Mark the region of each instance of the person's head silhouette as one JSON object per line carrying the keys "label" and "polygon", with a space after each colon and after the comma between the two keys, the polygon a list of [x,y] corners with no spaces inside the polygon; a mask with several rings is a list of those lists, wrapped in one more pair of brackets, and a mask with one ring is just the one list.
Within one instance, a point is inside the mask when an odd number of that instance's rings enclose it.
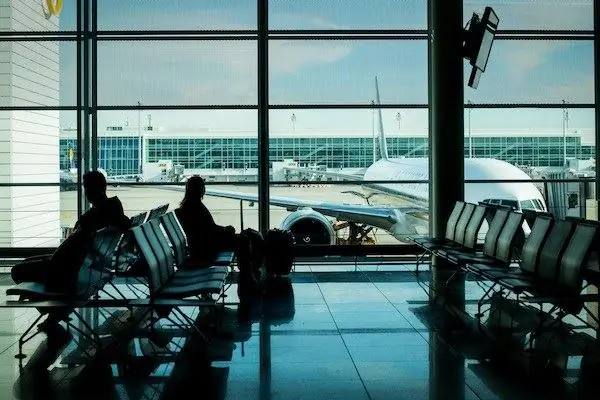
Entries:
{"label": "person's head silhouette", "polygon": [[197,175],[189,177],[186,183],[186,186],[184,198],[182,201],[181,205],[188,203],[192,203],[197,202],[202,200],[205,194],[206,189],[204,179]]}
{"label": "person's head silhouette", "polygon": [[85,192],[86,197],[91,204],[94,205],[101,202],[107,198],[106,192],[107,184],[106,179],[102,173],[98,171],[89,171],[83,175],[83,184]]}

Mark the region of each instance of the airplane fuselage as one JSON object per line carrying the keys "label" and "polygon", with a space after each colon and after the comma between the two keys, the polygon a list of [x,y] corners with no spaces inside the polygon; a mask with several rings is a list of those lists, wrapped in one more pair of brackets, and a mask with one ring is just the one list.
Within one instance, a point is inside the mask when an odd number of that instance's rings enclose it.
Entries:
{"label": "airplane fuselage", "polygon": [[[411,204],[428,208],[429,194],[428,176],[429,160],[425,158],[403,158],[401,159],[381,159],[370,166],[365,173],[363,188],[370,198],[370,204],[383,204],[393,206],[405,206]],[[545,200],[537,187],[531,182],[520,182],[516,183],[502,182],[488,182],[486,183],[465,183],[465,201],[475,203],[484,201],[494,203],[510,205],[518,209],[527,208],[542,211],[546,210]],[[506,162],[494,159],[468,158],[465,162],[465,180],[512,180],[527,181],[531,178],[520,169]],[[390,181],[390,183],[374,182],[369,181]],[[423,183],[411,182],[409,181],[422,181]]]}

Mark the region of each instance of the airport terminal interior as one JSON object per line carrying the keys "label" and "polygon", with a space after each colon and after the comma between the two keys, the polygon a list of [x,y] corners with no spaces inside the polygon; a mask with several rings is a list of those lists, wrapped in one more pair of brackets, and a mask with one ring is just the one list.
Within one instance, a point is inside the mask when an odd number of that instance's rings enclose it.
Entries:
{"label": "airport terminal interior", "polygon": [[[591,0],[0,0],[0,399],[463,399],[596,399],[600,390],[600,295],[598,142],[600,138],[600,80],[595,67],[600,60],[600,1]],[[202,217],[201,200],[217,226]]]}

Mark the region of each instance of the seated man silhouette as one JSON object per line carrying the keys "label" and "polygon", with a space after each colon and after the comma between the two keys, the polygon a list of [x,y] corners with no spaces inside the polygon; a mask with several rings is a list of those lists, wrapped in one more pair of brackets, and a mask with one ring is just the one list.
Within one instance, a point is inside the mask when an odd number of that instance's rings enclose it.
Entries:
{"label": "seated man silhouette", "polygon": [[187,237],[189,256],[189,267],[196,268],[209,267],[220,251],[230,250],[235,251],[238,258],[239,269],[242,277],[254,280],[251,262],[251,255],[252,251],[250,238],[244,235],[236,234],[234,226],[221,226],[216,224],[210,212],[202,201],[206,191],[204,179],[196,175],[191,177],[187,180],[184,198],[181,202],[180,207],[175,210],[177,216]]}
{"label": "seated man silhouette", "polygon": [[36,282],[44,284],[47,291],[62,293],[69,293],[75,290],[74,285],[77,279],[77,275],[82,264],[93,243],[95,232],[103,228],[112,228],[125,231],[130,227],[131,221],[125,214],[120,200],[116,197],[108,198],[106,192],[107,184],[104,175],[97,171],[91,171],[84,174],[83,183],[86,197],[92,206],[88,211],[81,216],[77,222],[71,235],[65,239],[51,256],[39,258],[16,265],[11,270],[12,279],[15,283],[28,282]]}

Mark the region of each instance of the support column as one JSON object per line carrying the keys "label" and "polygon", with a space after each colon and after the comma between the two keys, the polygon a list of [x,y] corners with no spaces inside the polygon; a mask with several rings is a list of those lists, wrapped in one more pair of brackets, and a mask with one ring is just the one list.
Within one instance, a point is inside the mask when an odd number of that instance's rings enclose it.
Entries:
{"label": "support column", "polygon": [[259,230],[264,236],[269,228],[269,147],[269,111],[268,107],[269,103],[268,86],[268,0],[258,0],[257,6],[258,16],[258,86],[257,90],[258,94],[258,190]]}
{"label": "support column", "polygon": [[[443,238],[445,234],[445,226],[456,200],[464,200],[464,93],[462,44],[463,44],[463,0],[429,0],[428,18],[429,26],[429,101],[430,183],[430,226],[432,237]],[[438,259],[433,261],[432,269],[431,296],[436,298],[441,295],[440,290],[446,279],[444,272],[444,262]],[[456,278],[460,290],[460,278]],[[461,296],[464,298],[464,288]]]}
{"label": "support column", "polygon": [[[258,0],[257,5],[258,37],[258,142],[258,191],[259,231],[265,236],[269,228],[269,188],[270,183],[269,170],[269,120],[268,71],[268,6],[269,0]],[[262,311],[259,326],[260,377],[259,389],[260,399],[271,399],[271,335],[270,324]]]}

